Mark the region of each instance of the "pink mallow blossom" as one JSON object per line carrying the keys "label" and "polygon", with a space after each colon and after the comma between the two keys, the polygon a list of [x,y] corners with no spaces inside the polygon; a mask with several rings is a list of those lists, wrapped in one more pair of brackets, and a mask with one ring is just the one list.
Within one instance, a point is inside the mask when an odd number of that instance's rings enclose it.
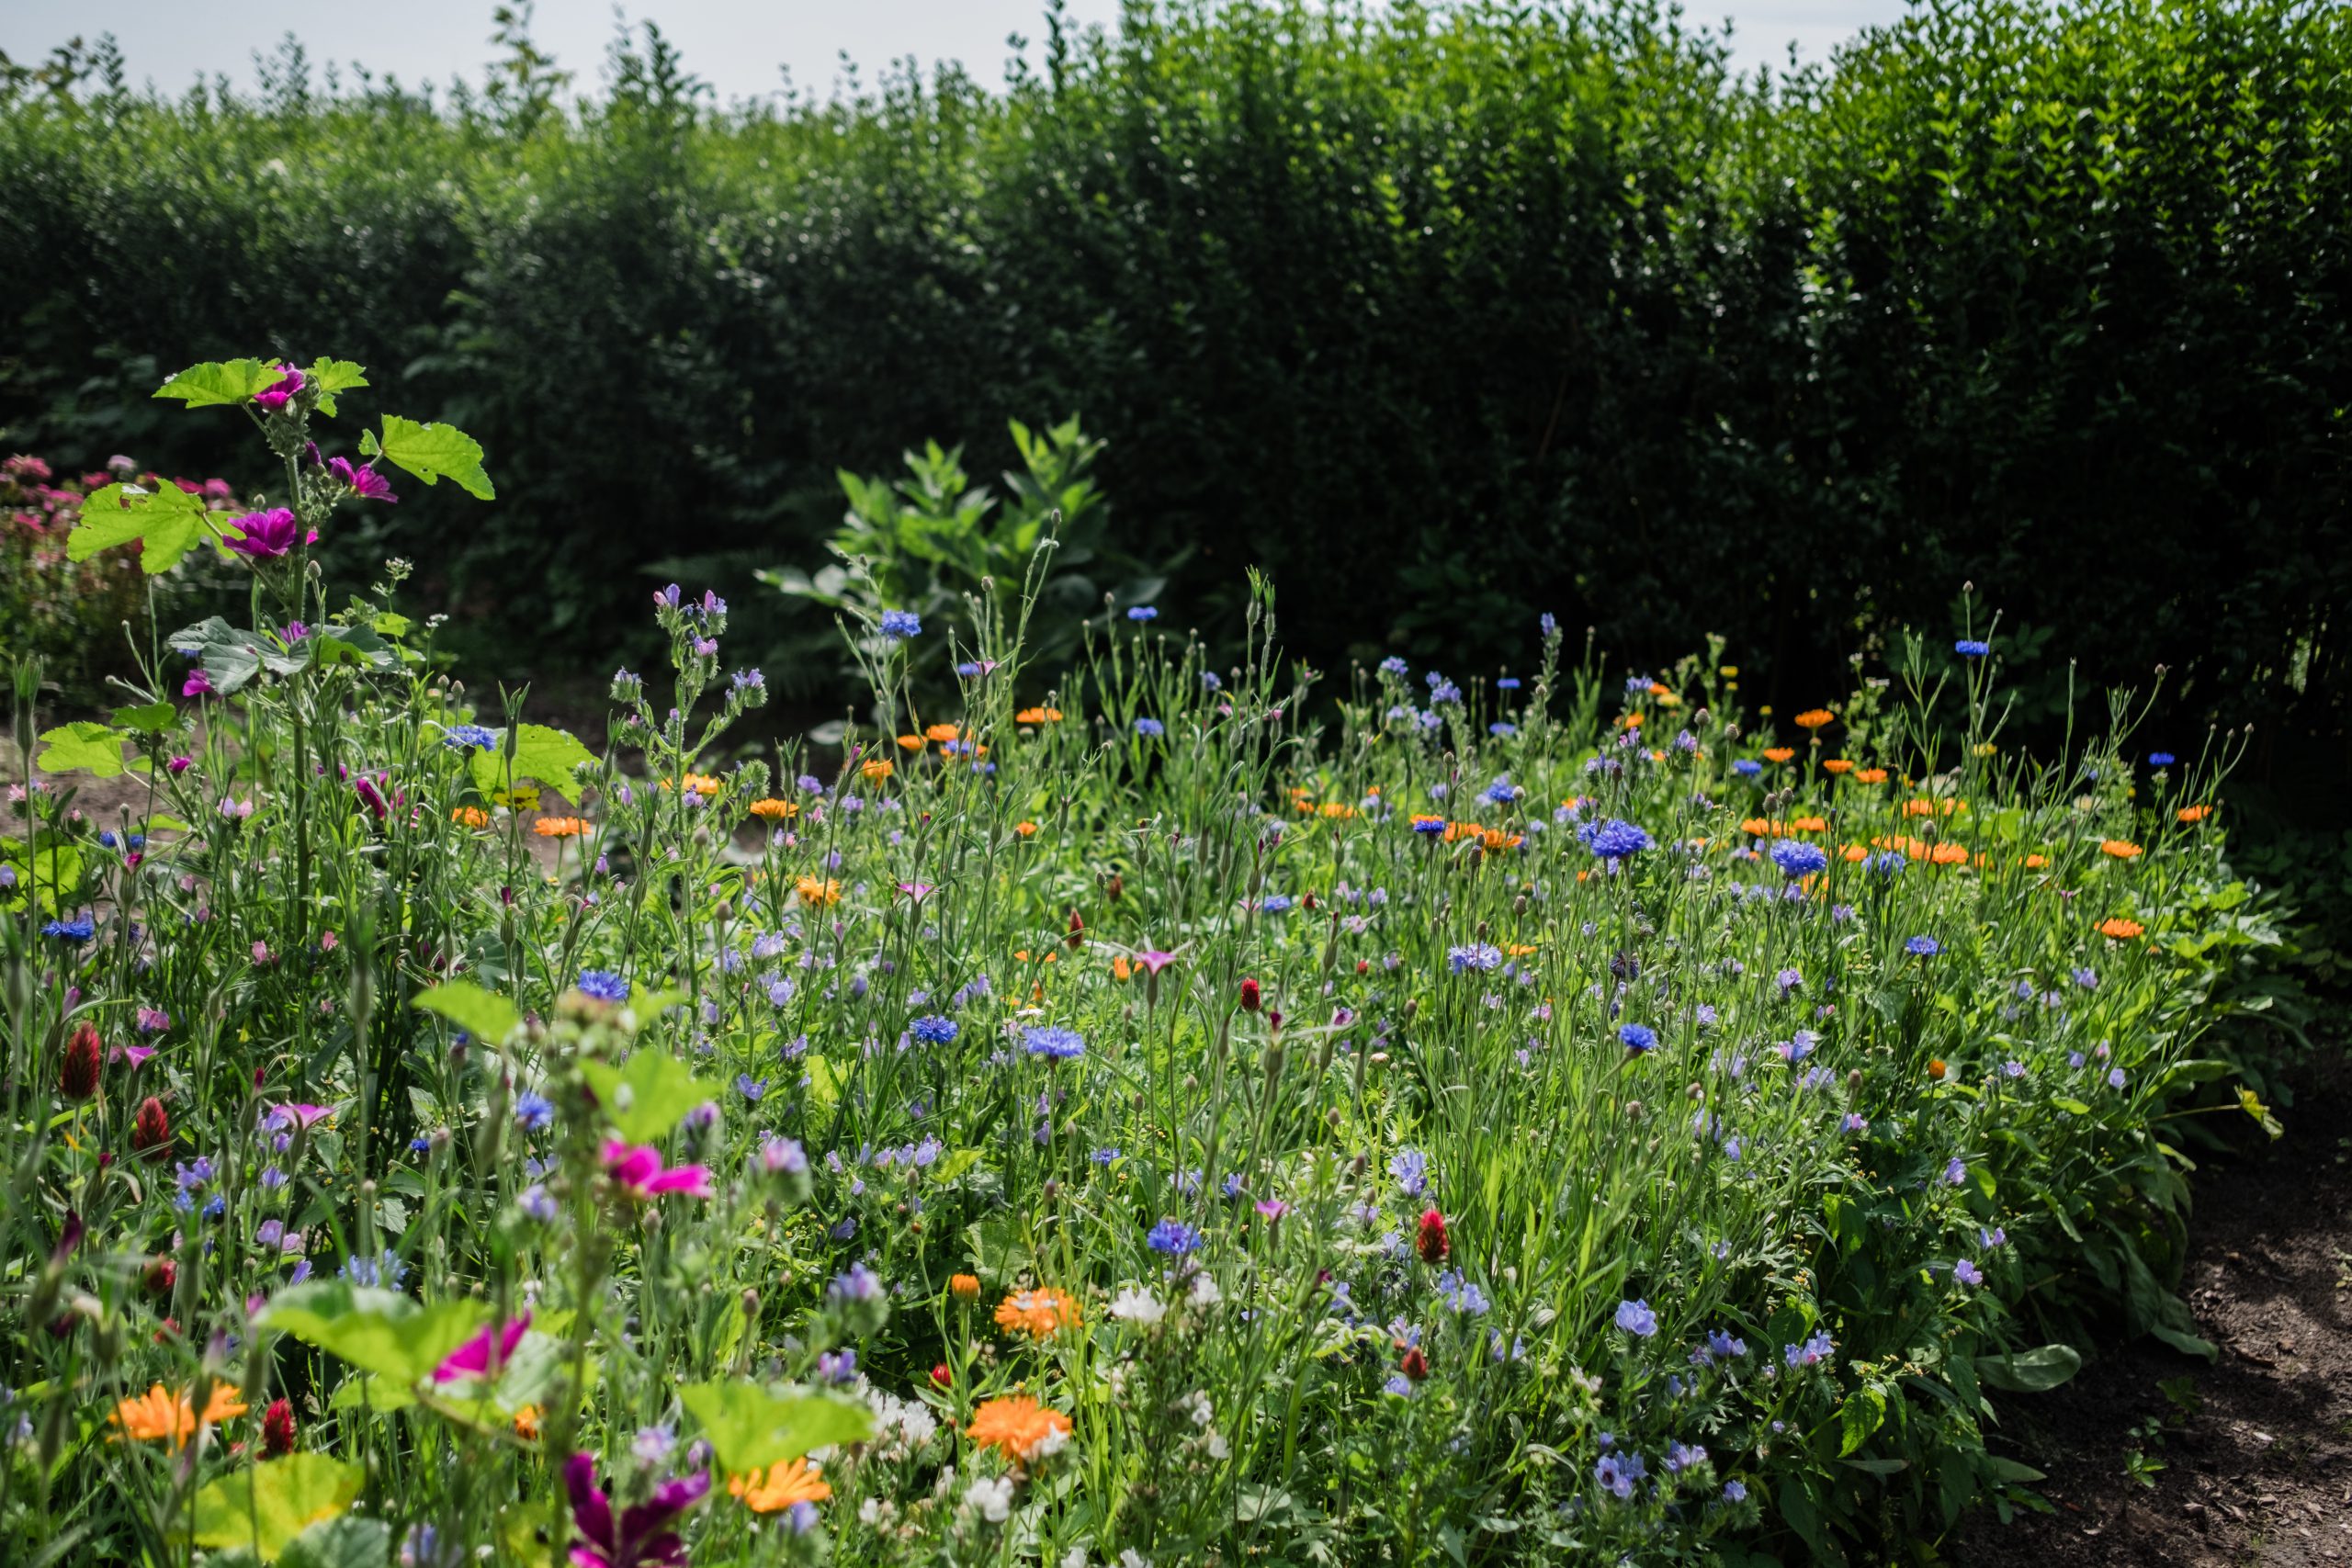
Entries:
{"label": "pink mallow blossom", "polygon": [[276,367],[280,378],[254,395],[253,402],[266,412],[281,412],[295,396],[302,390],[308,382],[303,372],[290,364],[281,363]]}
{"label": "pink mallow blossom", "polygon": [[671,1528],[678,1517],[705,1500],[712,1483],[707,1471],[661,1483],[645,1502],[627,1507],[616,1521],[608,1495],[595,1484],[595,1465],[593,1456],[576,1452],[565,1465],[565,1481],[572,1509],[574,1529],[582,1539],[570,1548],[570,1560],[577,1568],[684,1568],[688,1561],[683,1539]]}
{"label": "pink mallow blossom", "polygon": [[489,1378],[494,1367],[503,1368],[510,1361],[531,1321],[531,1314],[527,1312],[500,1327],[495,1323],[488,1325],[452,1351],[437,1367],[433,1374],[435,1383],[446,1383],[463,1378]]}
{"label": "pink mallow blossom", "polygon": [[226,525],[240,536],[228,541],[228,548],[254,559],[287,558],[296,547],[298,541],[315,544],[319,536],[315,528],[304,533],[295,513],[287,508],[276,508],[231,519]]}
{"label": "pink mallow blossom", "polygon": [[715,1195],[707,1168],[697,1164],[664,1168],[660,1152],[650,1145],[632,1145],[615,1136],[605,1145],[601,1156],[606,1174],[626,1195],[639,1201],[668,1193],[680,1193],[702,1199]]}
{"label": "pink mallow blossom", "polygon": [[397,503],[398,498],[392,491],[387,479],[374,468],[373,464],[354,465],[348,458],[338,457],[328,460],[325,466],[330,473],[351,490],[358,499],[381,501],[388,503]]}

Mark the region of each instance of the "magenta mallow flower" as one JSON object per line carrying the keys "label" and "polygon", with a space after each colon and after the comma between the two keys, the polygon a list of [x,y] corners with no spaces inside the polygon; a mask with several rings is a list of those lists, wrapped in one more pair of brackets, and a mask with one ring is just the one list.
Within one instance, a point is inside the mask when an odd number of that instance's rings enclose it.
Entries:
{"label": "magenta mallow flower", "polygon": [[387,479],[376,471],[372,463],[356,466],[345,457],[339,457],[327,461],[325,467],[332,475],[352,490],[357,498],[397,503],[398,498],[392,491]]}
{"label": "magenta mallow flower", "polygon": [[601,1156],[606,1174],[631,1199],[641,1201],[673,1192],[705,1199],[714,1195],[708,1168],[698,1164],[664,1168],[660,1152],[650,1145],[632,1145],[615,1136],[605,1145]]}
{"label": "magenta mallow flower", "polygon": [[492,1322],[454,1349],[436,1368],[432,1377],[435,1383],[445,1383],[463,1378],[488,1378],[494,1367],[503,1368],[510,1361],[533,1316],[527,1310],[521,1317],[509,1322],[502,1328]]}
{"label": "magenta mallow flower", "polygon": [[306,1131],[332,1113],[332,1107],[305,1102],[298,1103],[289,1102],[274,1105],[269,1112],[268,1124],[277,1130],[289,1130],[298,1127]]}
{"label": "magenta mallow flower", "polygon": [[1155,950],[1144,950],[1136,954],[1136,962],[1155,977],[1166,967],[1174,962],[1178,956],[1176,953]]}
{"label": "magenta mallow flower", "polygon": [[305,538],[296,513],[286,508],[275,508],[230,520],[226,526],[241,536],[228,541],[229,548],[250,558],[281,558],[290,554],[298,543],[315,543],[319,536],[314,528],[309,531]]}
{"label": "magenta mallow flower", "polygon": [[707,1472],[668,1481],[656,1487],[647,1501],[626,1508],[616,1521],[608,1495],[595,1485],[594,1457],[576,1452],[565,1465],[565,1481],[572,1509],[574,1529],[582,1540],[571,1547],[570,1559],[576,1568],[685,1568],[688,1560],[684,1541],[671,1527],[676,1519],[704,1500],[712,1483]]}
{"label": "magenta mallow flower", "polygon": [[[190,671],[184,682],[181,694],[185,697],[198,697],[215,694],[215,689],[207,671],[200,666]],[[175,764],[172,770],[175,773],[185,770]],[[175,764],[179,763],[180,759],[175,759]]]}
{"label": "magenta mallow flower", "polygon": [[280,374],[280,378],[253,397],[254,404],[268,412],[282,412],[294,396],[300,393],[307,384],[307,378],[301,371],[290,364],[282,363],[275,367]]}

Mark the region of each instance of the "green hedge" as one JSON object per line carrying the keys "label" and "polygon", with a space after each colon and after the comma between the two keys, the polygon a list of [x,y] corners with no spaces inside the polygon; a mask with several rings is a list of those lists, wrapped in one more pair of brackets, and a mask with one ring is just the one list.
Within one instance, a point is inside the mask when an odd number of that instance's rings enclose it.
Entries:
{"label": "green hedge", "polygon": [[2056,711],[2068,671],[2040,649],[2095,650],[2079,679],[2144,683],[2157,662],[2174,669],[2162,745],[2193,751],[2202,718],[2256,719],[2312,750],[2272,757],[2274,775],[2323,799],[2343,784],[2352,387],[2352,19],[2343,8],[2271,0],[2110,0],[2065,9],[1935,0],[1812,73],[1760,87],[1656,5],[1322,7],[1182,0],[1131,9],[1115,40],[1047,26],[1043,63],[1007,90],[892,77],[845,104],[718,111],[659,39],[640,42],[589,108],[560,113],[526,62],[490,92],[433,101],[376,83],[324,93],[286,62],[256,95],[144,98],[96,75],[65,92],[20,79],[0,120],[0,418],[12,446],[85,464],[123,446],[186,466],[144,401],[161,370],[117,345],[162,345],[164,362],[332,344],[369,362],[392,403],[440,410],[487,442],[503,495],[487,528],[413,496],[351,551],[410,553],[481,632],[527,626],[518,649],[604,653],[648,566],[684,555],[752,602],[754,567],[810,563],[841,507],[835,467],[880,471],[923,437],[967,441],[978,472],[1010,464],[1005,419],[1084,416],[1125,545],[1146,558],[1197,544],[1170,614],[1214,623],[1250,563],[1276,574],[1294,646],[1324,662],[1394,650],[1490,664],[1546,609],[1636,660],[1725,634],[1781,703],[1815,696],[1886,625],[1943,623],[1963,580],[2001,608],[2031,718]]}

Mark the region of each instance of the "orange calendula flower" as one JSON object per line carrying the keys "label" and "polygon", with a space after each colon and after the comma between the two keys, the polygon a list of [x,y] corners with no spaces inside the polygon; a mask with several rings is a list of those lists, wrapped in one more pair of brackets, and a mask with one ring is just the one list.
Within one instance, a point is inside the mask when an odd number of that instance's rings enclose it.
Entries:
{"label": "orange calendula flower", "polygon": [[2138,845],[2126,840],[2109,839],[2102,841],[2100,845],[2101,852],[2115,859],[2127,860],[2137,858],[2143,854],[2143,849]]}
{"label": "orange calendula flower", "polygon": [[1792,760],[1795,753],[1793,749],[1785,747],[1775,747],[1765,750],[1762,754],[1767,761],[1776,763],[1785,763]]}
{"label": "orange calendula flower", "polygon": [[1788,825],[1792,832],[1818,832],[1825,831],[1826,827],[1826,819],[1816,816],[1807,816],[1795,818]]}
{"label": "orange calendula flower", "polygon": [[923,733],[924,739],[935,742],[952,741],[961,738],[962,732],[958,726],[951,723],[935,723],[927,727]]}
{"label": "orange calendula flower", "polygon": [[1127,981],[1136,971],[1136,967],[1125,956],[1114,956],[1110,965],[1114,980],[1121,982]]}
{"label": "orange calendula flower", "polygon": [[1834,775],[1842,775],[1852,772],[1856,765],[1850,759],[1834,758],[1826,760],[1821,763],[1825,771]]}
{"label": "orange calendula flower", "polygon": [[1867,846],[1860,844],[1847,844],[1841,851],[1841,857],[1849,863],[1858,863],[1866,860],[1871,852]]}
{"label": "orange calendula flower", "polygon": [[818,1468],[802,1458],[775,1463],[763,1477],[756,1473],[731,1477],[729,1485],[730,1494],[741,1499],[751,1510],[762,1513],[776,1512],[800,1503],[818,1503],[831,1497],[831,1486],[820,1478]]}
{"label": "orange calendula flower", "polygon": [[1800,713],[1791,720],[1797,726],[1809,731],[1817,731],[1834,722],[1835,716],[1829,709],[1814,709]]}
{"label": "orange calendula flower", "polygon": [[478,807],[461,806],[452,809],[451,819],[462,826],[476,829],[488,828],[491,818],[487,811]]}
{"label": "orange calendula flower", "polygon": [[1930,1058],[1928,1066],[1928,1075],[1932,1079],[1940,1080],[1946,1076],[1947,1068],[1946,1063],[1941,1058]]}
{"label": "orange calendula flower", "polygon": [[1018,836],[1026,839],[1034,837],[1039,831],[1037,823],[1031,820],[1023,820],[1015,825],[1014,830]]}
{"label": "orange calendula flower", "polygon": [[981,1284],[977,1276],[967,1273],[958,1273],[951,1276],[949,1286],[951,1293],[962,1300],[977,1300],[980,1293]]}
{"label": "orange calendula flower", "polygon": [[1638,710],[1623,715],[1620,721],[1622,727],[1629,730],[1638,728],[1643,722],[1643,716]]}
{"label": "orange calendula flower", "polygon": [[1342,802],[1329,802],[1321,805],[1317,809],[1321,817],[1331,819],[1348,819],[1356,816],[1356,807]]}
{"label": "orange calendula flower", "polygon": [[2028,869],[2041,869],[2046,867],[2048,863],[2047,857],[2039,853],[2029,853],[2022,858],[2021,864]]}
{"label": "orange calendula flower", "polygon": [[1048,1337],[1064,1327],[1077,1325],[1080,1319],[1080,1303],[1072,1296],[1050,1287],[1040,1287],[1035,1290],[1014,1292],[1000,1304],[994,1315],[996,1323],[1006,1331],[1024,1333],[1037,1338]]}
{"label": "orange calendula flower", "polygon": [[766,797],[752,803],[748,808],[751,814],[765,820],[774,821],[796,818],[799,811],[798,803],[774,797]]}
{"label": "orange calendula flower", "polygon": [[1740,826],[1740,831],[1754,837],[1772,837],[1780,831],[1780,825],[1769,819],[1759,817],[1744,819]]}
{"label": "orange calendula flower", "polygon": [[860,774],[869,782],[878,782],[888,779],[895,771],[894,764],[885,759],[872,759],[860,764]]}
{"label": "orange calendula flower", "polygon": [[[715,776],[689,772],[684,775],[683,787],[707,798],[718,794],[723,786],[722,781]],[[659,782],[660,787],[666,790],[675,787],[671,780],[664,778]]]}
{"label": "orange calendula flower", "polygon": [[840,883],[835,879],[819,879],[812,876],[802,876],[796,882],[796,891],[805,906],[829,906],[838,903],[840,897]]}
{"label": "orange calendula flower", "polygon": [[1874,767],[1857,770],[1852,776],[1857,783],[1874,784],[1885,782],[1888,776],[1887,770],[1882,767]]}
{"label": "orange calendula flower", "polygon": [[540,837],[554,839],[575,838],[592,831],[592,825],[584,819],[574,817],[539,818],[532,823],[532,830]]}
{"label": "orange calendula flower", "polygon": [[2117,917],[2103,921],[2098,928],[2101,934],[2112,940],[2126,941],[2139,938],[2144,934],[2145,928],[2142,923],[2126,918]]}
{"label": "orange calendula flower", "polygon": [[1052,1438],[1068,1435],[1071,1429],[1069,1418],[1026,1395],[1009,1395],[988,1400],[978,1407],[966,1435],[984,1448],[994,1447],[1014,1461],[1026,1459]]}
{"label": "orange calendula flower", "polygon": [[1927,858],[1935,865],[1965,865],[1970,858],[1968,850],[1962,845],[1946,842],[1936,844]]}
{"label": "orange calendula flower", "polygon": [[1060,722],[1064,716],[1060,709],[1046,706],[1037,706],[1020,710],[1015,716],[1016,722],[1024,725],[1033,725]]}
{"label": "orange calendula flower", "polygon": [[2208,803],[2181,807],[2177,814],[2177,820],[2185,824],[2195,824],[2208,818],[2214,807]]}
{"label": "orange calendula flower", "polygon": [[895,738],[897,745],[903,750],[913,752],[922,750],[926,743],[923,736],[917,734],[903,734]]}
{"label": "orange calendula flower", "polygon": [[512,1422],[513,1429],[517,1437],[526,1441],[536,1441],[540,1434],[541,1408],[535,1404],[526,1404],[514,1412]]}
{"label": "orange calendula flower", "polygon": [[119,1428],[116,1440],[125,1437],[137,1440],[165,1440],[175,1448],[184,1446],[202,1427],[217,1425],[225,1420],[246,1414],[247,1407],[237,1397],[235,1390],[226,1384],[215,1385],[200,1415],[195,1408],[191,1395],[173,1396],[159,1382],[146,1394],[121,1400],[109,1421]]}

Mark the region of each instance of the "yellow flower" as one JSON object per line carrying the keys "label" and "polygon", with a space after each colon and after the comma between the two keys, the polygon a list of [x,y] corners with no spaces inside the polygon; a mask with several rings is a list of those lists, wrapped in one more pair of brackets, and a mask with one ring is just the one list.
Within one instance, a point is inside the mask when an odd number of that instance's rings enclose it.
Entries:
{"label": "yellow flower", "polygon": [[820,907],[838,903],[840,897],[840,883],[835,879],[820,880],[812,876],[803,876],[797,880],[796,890],[804,905]]}
{"label": "yellow flower", "polygon": [[1025,1395],[1010,1395],[989,1400],[978,1407],[967,1435],[981,1447],[996,1447],[1009,1458],[1018,1461],[1029,1457],[1039,1446],[1058,1434],[1066,1436],[1072,1428],[1069,1417]]}
{"label": "yellow flower", "polygon": [[748,808],[752,815],[771,821],[797,818],[799,810],[798,803],[774,797],[767,797],[752,802]]}
{"label": "yellow flower", "polygon": [[741,1499],[753,1511],[763,1513],[775,1512],[803,1502],[814,1504],[831,1498],[831,1487],[819,1477],[818,1469],[803,1458],[773,1464],[763,1478],[755,1473],[732,1477],[729,1483],[730,1494]]}
{"label": "yellow flower", "polygon": [[215,1385],[200,1415],[195,1410],[191,1394],[174,1398],[159,1382],[146,1394],[120,1400],[110,1422],[119,1428],[116,1441],[124,1436],[135,1440],[167,1440],[175,1449],[182,1446],[200,1429],[245,1414],[247,1407],[237,1398],[236,1392],[226,1384]]}

